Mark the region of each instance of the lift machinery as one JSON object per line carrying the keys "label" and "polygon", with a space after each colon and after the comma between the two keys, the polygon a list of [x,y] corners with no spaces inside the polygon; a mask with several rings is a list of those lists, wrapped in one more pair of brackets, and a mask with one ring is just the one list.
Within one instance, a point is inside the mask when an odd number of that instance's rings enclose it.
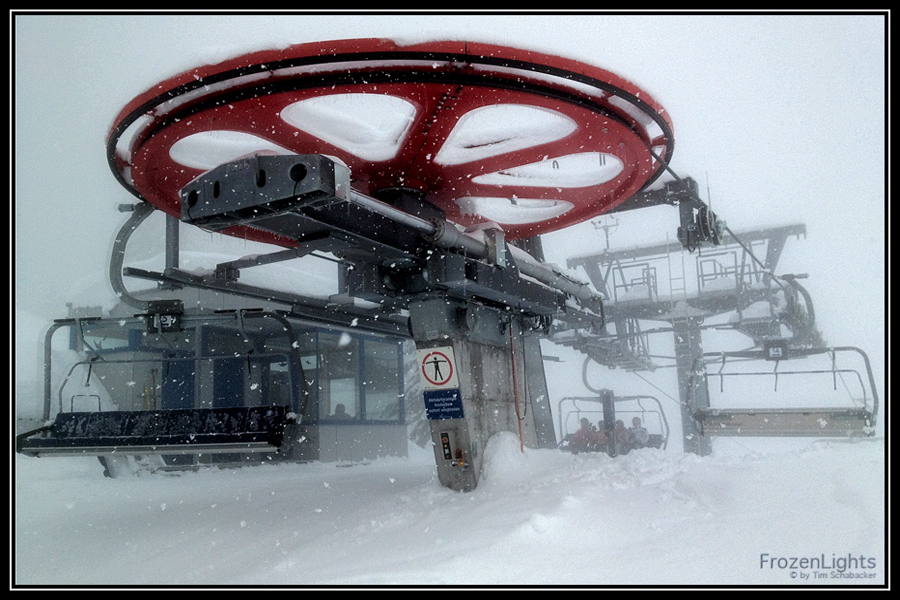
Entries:
{"label": "lift machinery", "polygon": [[[133,298],[124,287],[122,276],[151,280],[170,290],[197,288],[279,304],[287,309],[270,313],[274,336],[292,334],[292,319],[348,325],[412,338],[441,484],[464,492],[477,487],[485,445],[494,432],[514,431],[525,447],[557,447],[539,341],[553,332],[574,331],[583,339],[602,340],[610,322],[607,291],[543,260],[539,237],[612,211],[666,203],[680,207],[679,242],[687,249],[720,244],[725,236],[721,222],[682,180],[663,193],[646,191],[666,170],[674,148],[672,126],[666,111],[651,96],[613,73],[573,60],[496,45],[450,41],[402,45],[378,38],[306,44],[253,53],[189,71],[157,84],[130,102],[117,116],[106,143],[112,175],[138,200],[114,250],[110,277],[124,301],[142,310],[134,327],[147,327],[163,344],[167,332],[201,318],[176,299],[156,302]],[[19,452],[37,456],[56,453],[167,452],[202,442],[204,449],[292,445],[304,420],[303,364],[287,344],[281,360],[292,365],[288,401],[262,409],[190,407],[156,415],[156,430],[142,437],[132,433],[147,411],[105,412],[106,425],[92,426],[86,413],[71,412],[43,430],[19,437]],[[327,254],[340,264],[341,298],[327,302],[241,282],[241,270],[314,254]],[[178,223],[274,246],[274,252],[219,264],[213,273],[198,275],[177,267]],[[159,273],[123,266],[124,244],[141,221],[157,210],[167,218],[167,268]],[[219,325],[241,332],[250,313],[238,310]]]}

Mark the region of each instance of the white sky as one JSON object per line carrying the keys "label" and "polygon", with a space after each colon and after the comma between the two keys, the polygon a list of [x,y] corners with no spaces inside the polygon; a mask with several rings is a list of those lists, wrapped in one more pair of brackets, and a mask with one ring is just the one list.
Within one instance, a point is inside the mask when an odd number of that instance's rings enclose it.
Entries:
{"label": "white sky", "polygon": [[[134,200],[114,179],[106,163],[104,141],[113,119],[128,101],[159,81],[194,66],[265,47],[352,37],[388,37],[413,40],[456,38],[523,47],[593,63],[634,81],[667,108],[673,121],[676,142],[672,167],[681,176],[692,176],[710,191],[713,207],[734,231],[804,221],[809,236],[787,249],[781,271],[810,273],[804,284],[813,295],[821,330],[830,344],[862,346],[872,357],[879,378],[883,378],[886,172],[885,16],[878,15],[610,15],[587,13],[574,15],[370,14],[221,16],[215,15],[57,15],[41,13],[11,17],[12,42],[13,160],[15,308],[49,320],[64,316],[66,301],[109,303],[110,286],[91,287],[88,282],[105,280],[111,239],[124,219],[115,206]],[[628,216],[610,240],[619,247],[674,236],[678,217],[674,210],[660,222],[644,223],[645,216]],[[602,240],[589,224],[544,238],[548,259],[558,263]]]}

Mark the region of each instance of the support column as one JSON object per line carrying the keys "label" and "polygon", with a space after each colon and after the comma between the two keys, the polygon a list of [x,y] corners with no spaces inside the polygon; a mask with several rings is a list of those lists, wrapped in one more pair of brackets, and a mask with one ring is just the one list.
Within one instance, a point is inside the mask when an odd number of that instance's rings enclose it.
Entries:
{"label": "support column", "polygon": [[557,449],[556,434],[551,411],[549,391],[547,386],[539,335],[526,333],[522,337],[524,348],[523,366],[525,371],[520,380],[524,378],[527,388],[527,396],[530,402],[527,406],[534,424],[537,448]]}
{"label": "support column", "polygon": [[600,390],[600,395],[602,403],[605,430],[604,432],[607,438],[607,454],[611,457],[617,457],[619,452],[618,441],[615,428],[616,417],[615,410],[615,396],[611,390]]}
{"label": "support column", "polygon": [[709,408],[709,395],[706,369],[702,357],[703,352],[700,327],[702,320],[696,318],[684,317],[673,320],[677,372],[683,435],[684,451],[704,456],[711,454],[711,438],[703,435],[693,416],[697,410]]}
{"label": "support column", "polygon": [[[180,220],[166,213],[165,218],[165,268],[168,273],[170,269],[178,269],[180,266],[180,234],[179,232]],[[160,289],[173,290],[181,289],[182,286],[169,282],[160,284]]]}
{"label": "support column", "polygon": [[410,304],[409,312],[425,396],[425,404],[431,431],[439,480],[443,486],[459,491],[470,491],[476,488],[481,475],[484,450],[491,436],[502,431],[511,431],[520,439],[522,446],[531,448],[555,446],[555,441],[542,365],[539,372],[535,366],[535,343],[527,341],[531,335],[523,332],[522,322],[510,312],[454,299],[439,297]]}

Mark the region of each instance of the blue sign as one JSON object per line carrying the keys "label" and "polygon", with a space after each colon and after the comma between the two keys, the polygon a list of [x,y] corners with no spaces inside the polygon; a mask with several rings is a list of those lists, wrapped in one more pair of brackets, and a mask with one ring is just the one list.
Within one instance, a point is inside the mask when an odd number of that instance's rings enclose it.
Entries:
{"label": "blue sign", "polygon": [[431,420],[459,419],[464,418],[462,400],[459,389],[447,389],[443,390],[432,390],[423,392],[427,418]]}

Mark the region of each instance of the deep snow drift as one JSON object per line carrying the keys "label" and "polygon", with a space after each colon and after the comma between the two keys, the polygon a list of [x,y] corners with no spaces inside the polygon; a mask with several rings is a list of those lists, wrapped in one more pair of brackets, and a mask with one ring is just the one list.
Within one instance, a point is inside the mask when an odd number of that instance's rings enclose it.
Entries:
{"label": "deep snow drift", "polygon": [[439,486],[431,452],[411,445],[409,458],[382,459],[366,464],[287,464],[106,479],[95,458],[16,459],[15,583],[23,585],[207,585],[211,586],[538,585],[885,585],[886,579],[883,439],[856,442],[793,440],[751,451],[754,440],[717,444],[715,455],[706,457],[651,450],[636,451],[614,459],[602,454],[569,454],[554,450],[526,450],[523,455],[514,434],[500,434],[489,443],[483,479],[476,490],[465,495]]}

